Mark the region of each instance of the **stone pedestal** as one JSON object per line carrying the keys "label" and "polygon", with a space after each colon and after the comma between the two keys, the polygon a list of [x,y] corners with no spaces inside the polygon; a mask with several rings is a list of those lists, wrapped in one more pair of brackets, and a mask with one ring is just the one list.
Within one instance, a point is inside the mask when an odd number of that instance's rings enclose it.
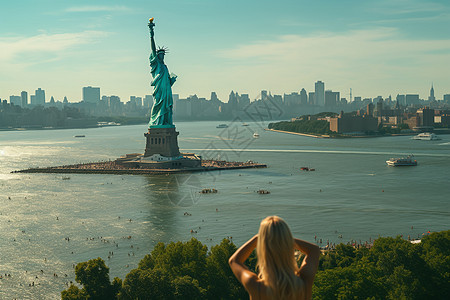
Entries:
{"label": "stone pedestal", "polygon": [[165,157],[179,157],[180,155],[177,139],[178,134],[180,133],[175,130],[175,126],[170,128],[149,128],[148,133],[143,134],[146,138],[146,147],[144,157],[148,157],[153,155],[158,154]]}

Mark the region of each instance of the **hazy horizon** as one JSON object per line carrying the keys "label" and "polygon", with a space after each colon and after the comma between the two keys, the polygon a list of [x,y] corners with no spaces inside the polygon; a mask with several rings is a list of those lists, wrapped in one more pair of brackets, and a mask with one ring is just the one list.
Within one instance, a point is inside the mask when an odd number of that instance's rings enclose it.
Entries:
{"label": "hazy horizon", "polygon": [[353,0],[336,2],[332,1],[241,1],[216,2],[196,0],[188,1],[177,0],[152,3],[140,0],[129,3],[112,2],[104,0],[68,2],[27,0],[4,3],[0,15],[3,24],[0,36],[0,98],[5,99],[24,90],[31,94],[38,88],[46,90],[47,102],[52,96],[61,101],[66,95],[70,102],[81,101],[82,86],[99,86],[103,95],[117,95],[125,102],[131,95],[142,96],[151,93],[148,59],[150,49],[147,23],[150,16],[155,18],[155,39],[157,44],[170,48],[166,60],[169,70],[179,76],[173,91],[184,98],[194,94],[208,99],[213,90],[225,103],[231,90],[248,94],[252,100],[264,89],[279,94],[298,91],[302,88],[313,92],[316,80],[325,81],[325,88],[341,92],[341,97],[349,98],[349,89],[353,88],[353,96],[372,97],[411,93],[427,99],[432,82],[437,100],[450,91],[450,40],[447,31],[450,26],[450,4],[446,0],[424,2],[416,0],[381,1],[367,3]]}

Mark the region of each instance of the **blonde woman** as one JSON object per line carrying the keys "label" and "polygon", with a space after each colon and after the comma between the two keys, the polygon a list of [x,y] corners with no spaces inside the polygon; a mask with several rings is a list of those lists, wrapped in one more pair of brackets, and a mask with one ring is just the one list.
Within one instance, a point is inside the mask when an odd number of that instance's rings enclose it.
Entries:
{"label": "blonde woman", "polygon": [[[253,237],[242,246],[230,257],[229,262],[231,268],[234,274],[243,285],[249,294],[251,300],[260,299],[311,299],[312,295],[312,287],[314,278],[317,271],[320,251],[318,246],[299,239],[294,239],[288,226],[284,220],[276,216],[269,216],[261,222],[258,234]],[[244,263],[251,253],[256,248],[258,261],[257,266],[259,274],[257,275],[249,270]],[[299,269],[294,256],[294,249],[300,250],[306,255],[300,268]]]}

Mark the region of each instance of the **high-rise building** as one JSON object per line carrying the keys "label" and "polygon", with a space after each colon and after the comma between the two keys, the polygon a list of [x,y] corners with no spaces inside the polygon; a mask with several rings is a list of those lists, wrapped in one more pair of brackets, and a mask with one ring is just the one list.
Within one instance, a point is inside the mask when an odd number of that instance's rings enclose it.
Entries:
{"label": "high-rise building", "polygon": [[235,94],[234,91],[231,91],[230,95],[229,96],[228,105],[231,109],[232,110],[237,110],[238,106],[238,96],[239,96],[237,92]]}
{"label": "high-rise building", "polygon": [[36,96],[34,95],[30,95],[30,104],[33,105],[37,105],[36,102]]}
{"label": "high-rise building", "polygon": [[25,108],[28,104],[28,93],[26,91],[22,91],[21,94],[21,104],[22,108]]}
{"label": "high-rise building", "polygon": [[309,105],[315,105],[315,94],[314,92],[310,92],[309,91],[308,96]]}
{"label": "high-rise building", "polygon": [[303,87],[302,90],[300,92],[300,101],[301,105],[306,105],[308,101],[308,98],[306,90]]}
{"label": "high-rise building", "polygon": [[372,103],[368,103],[367,106],[367,115],[373,117],[374,115],[374,104]]}
{"label": "high-rise building", "polygon": [[250,104],[250,99],[248,94],[244,94],[240,95],[240,96],[238,100],[239,107],[243,109],[244,108],[248,105]]}
{"label": "high-rise building", "polygon": [[267,90],[262,90],[261,93],[261,100],[268,100],[268,94]]}
{"label": "high-rise building", "polygon": [[425,107],[422,109],[417,110],[416,114],[417,120],[417,125],[419,126],[426,127],[430,127],[434,126],[434,109],[431,109],[427,107]]}
{"label": "high-rise building", "polygon": [[21,96],[10,95],[12,96],[8,97],[10,98],[10,104],[16,105],[17,106],[21,106]]}
{"label": "high-rise building", "polygon": [[324,106],[325,104],[325,90],[324,83],[321,81],[317,81],[315,84],[315,104],[319,106]]}
{"label": "high-rise building", "polygon": [[39,89],[35,90],[35,105],[42,105],[42,107],[45,103],[45,90],[40,89],[42,88],[37,88]]}
{"label": "high-rise building", "polygon": [[406,97],[406,105],[408,106],[418,104],[420,103],[419,96],[418,94],[407,94]]}
{"label": "high-rise building", "polygon": [[340,103],[340,93],[338,92],[334,92],[330,90],[326,90],[328,91],[325,91],[325,106],[329,107],[331,106],[335,106]]}
{"label": "high-rise building", "polygon": [[450,94],[447,94],[443,95],[443,101],[447,103],[450,103]]}
{"label": "high-rise building", "polygon": [[[147,108],[151,108],[153,105],[153,96],[151,95],[145,95],[143,101],[143,106]],[[174,103],[179,99],[175,99],[175,93],[173,96]]]}
{"label": "high-rise building", "polygon": [[406,97],[407,96],[403,95],[398,94],[396,97],[396,99],[400,106],[401,105],[406,105]]}
{"label": "high-rise building", "polygon": [[142,107],[142,97],[130,96],[130,104],[135,107]]}
{"label": "high-rise building", "polygon": [[99,103],[100,101],[100,89],[99,87],[95,87],[89,86],[87,87],[83,87],[82,91],[83,95],[82,101],[90,103]]}
{"label": "high-rise building", "polygon": [[300,100],[300,94],[294,92],[290,94],[284,94],[284,104],[290,106],[295,106],[299,105],[301,101]]}
{"label": "high-rise building", "polygon": [[49,104],[50,102],[50,106],[55,106],[56,104],[54,103],[56,103],[53,96],[52,95]]}
{"label": "high-rise building", "polygon": [[435,101],[436,99],[435,100],[434,90],[433,83],[430,90],[430,94],[428,98],[429,101]]}

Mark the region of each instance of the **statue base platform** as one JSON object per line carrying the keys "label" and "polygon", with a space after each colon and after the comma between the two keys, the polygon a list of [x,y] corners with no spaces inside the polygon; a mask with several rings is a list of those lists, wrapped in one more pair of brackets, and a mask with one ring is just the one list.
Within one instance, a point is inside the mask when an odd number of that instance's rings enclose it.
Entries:
{"label": "statue base platform", "polygon": [[177,138],[180,133],[176,131],[175,126],[171,127],[150,127],[147,133],[143,134],[146,138],[146,146],[144,156],[145,158],[152,157],[156,155],[160,155],[160,156],[173,159],[180,158],[180,155]]}
{"label": "statue base platform", "polygon": [[177,161],[182,164],[178,166],[173,166],[162,163],[142,163],[140,159],[142,154],[135,153],[125,155],[120,158],[113,161],[69,165],[52,167],[34,168],[23,170],[13,171],[10,173],[51,173],[74,174],[95,174],[134,175],[144,175],[173,174],[197,172],[202,172],[228,170],[256,168],[266,168],[266,164],[261,164],[249,161],[245,162],[231,162],[211,160],[198,160],[190,154],[182,154],[183,158]]}

